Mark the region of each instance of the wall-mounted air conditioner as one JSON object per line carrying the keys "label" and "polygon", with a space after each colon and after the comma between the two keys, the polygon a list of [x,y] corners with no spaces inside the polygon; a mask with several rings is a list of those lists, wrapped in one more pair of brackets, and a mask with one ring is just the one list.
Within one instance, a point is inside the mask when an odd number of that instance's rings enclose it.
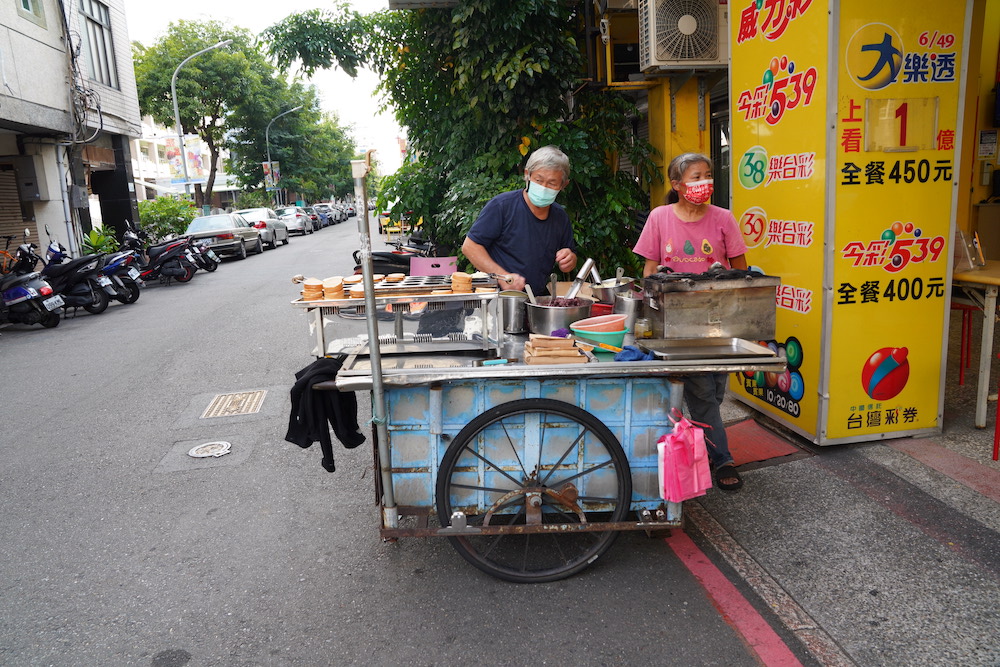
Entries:
{"label": "wall-mounted air conditioner", "polygon": [[727,5],[716,0],[639,0],[640,68],[646,73],[675,69],[719,69],[728,67],[728,18]]}

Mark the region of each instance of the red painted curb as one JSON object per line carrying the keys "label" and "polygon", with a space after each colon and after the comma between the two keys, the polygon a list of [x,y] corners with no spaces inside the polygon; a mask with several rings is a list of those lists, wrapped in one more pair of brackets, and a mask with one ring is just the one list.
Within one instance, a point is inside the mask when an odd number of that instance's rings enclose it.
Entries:
{"label": "red painted curb", "polygon": [[725,576],[694,543],[686,534],[676,529],[665,541],[681,561],[699,581],[726,622],[738,632],[766,667],[784,667],[801,666],[800,662],[788,647],[767,622]]}

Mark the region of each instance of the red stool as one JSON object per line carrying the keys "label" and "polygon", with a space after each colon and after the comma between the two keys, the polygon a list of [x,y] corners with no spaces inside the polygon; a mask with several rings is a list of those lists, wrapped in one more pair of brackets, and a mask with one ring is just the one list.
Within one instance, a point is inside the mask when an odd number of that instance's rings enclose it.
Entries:
{"label": "red stool", "polygon": [[979,309],[978,306],[954,301],[951,302],[951,310],[962,310],[962,328],[960,352],[959,385],[964,385],[964,375],[965,369],[971,366],[972,321],[972,314]]}

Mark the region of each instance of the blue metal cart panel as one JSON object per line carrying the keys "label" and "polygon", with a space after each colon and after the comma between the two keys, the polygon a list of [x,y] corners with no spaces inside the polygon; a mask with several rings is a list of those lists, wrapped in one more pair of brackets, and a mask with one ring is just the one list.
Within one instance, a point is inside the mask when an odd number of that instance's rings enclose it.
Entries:
{"label": "blue metal cart panel", "polygon": [[[633,486],[632,509],[654,509],[665,505],[670,519],[680,517],[680,504],[666,503],[660,498],[657,486],[656,441],[671,428],[666,415],[671,405],[680,407],[680,384],[663,377],[589,378],[566,378],[502,380],[496,379],[453,380],[434,385],[386,388],[389,439],[396,501],[399,505],[433,508],[438,467],[451,440],[474,418],[492,408],[511,401],[535,398],[553,399],[581,407],[602,422],[620,442],[630,464]],[[468,484],[484,483],[493,488],[507,488],[511,483],[494,471],[488,471],[469,461]],[[513,469],[520,464],[502,451],[489,451],[489,458]],[[601,475],[590,475],[591,492],[597,496],[604,481]],[[515,421],[507,421],[515,428],[538,428],[535,424]],[[559,429],[550,426],[546,438],[559,439]],[[470,491],[469,506],[485,502],[486,498],[473,498]],[[492,438],[486,437],[483,445],[489,449]],[[497,433],[496,442],[503,442],[504,435]],[[584,459],[590,455],[585,447]]]}

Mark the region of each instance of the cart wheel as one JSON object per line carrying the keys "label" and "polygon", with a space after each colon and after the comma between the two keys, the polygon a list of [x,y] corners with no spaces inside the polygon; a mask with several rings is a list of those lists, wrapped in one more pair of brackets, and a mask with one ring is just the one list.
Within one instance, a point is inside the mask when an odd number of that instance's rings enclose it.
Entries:
{"label": "cart wheel", "polygon": [[[624,520],[631,503],[631,475],[626,457],[614,434],[593,415],[574,405],[547,399],[527,399],[506,403],[480,414],[458,433],[443,457],[436,484],[437,514],[444,525],[455,511],[465,512],[468,526],[562,524]],[[536,583],[560,580],[584,569],[611,546],[618,532],[562,532],[448,537],[454,547],[471,564],[494,577],[518,583]]]}

